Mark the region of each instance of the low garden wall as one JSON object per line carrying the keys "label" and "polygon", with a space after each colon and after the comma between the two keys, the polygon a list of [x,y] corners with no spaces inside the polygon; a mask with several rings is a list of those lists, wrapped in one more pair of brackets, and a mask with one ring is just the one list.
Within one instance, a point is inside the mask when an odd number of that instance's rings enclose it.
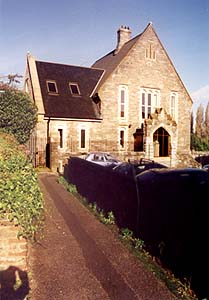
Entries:
{"label": "low garden wall", "polygon": [[22,270],[26,270],[27,268],[27,240],[21,237],[19,239],[18,236],[19,228],[12,223],[6,219],[0,219],[0,270],[4,270],[10,267],[10,266],[14,266]]}

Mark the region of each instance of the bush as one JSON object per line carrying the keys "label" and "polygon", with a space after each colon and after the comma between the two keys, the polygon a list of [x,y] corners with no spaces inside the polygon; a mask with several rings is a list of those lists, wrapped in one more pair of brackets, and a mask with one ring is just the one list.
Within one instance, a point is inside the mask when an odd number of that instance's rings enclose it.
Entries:
{"label": "bush", "polygon": [[35,239],[35,234],[42,222],[43,205],[42,196],[37,181],[36,175],[32,166],[28,161],[24,153],[20,149],[19,151],[18,143],[8,136],[0,134],[0,216],[8,215],[10,221],[14,221],[16,225],[20,225],[20,230],[19,234],[24,237],[30,239]]}
{"label": "bush", "polygon": [[191,149],[197,151],[208,151],[209,149],[209,143],[207,139],[201,138],[197,136],[194,134],[192,134],[191,137]]}
{"label": "bush", "polygon": [[4,90],[0,95],[0,127],[6,132],[14,135],[17,140],[20,144],[24,144],[28,141],[33,129],[37,122],[37,111],[36,107],[31,100],[28,95],[20,91],[16,90]]}

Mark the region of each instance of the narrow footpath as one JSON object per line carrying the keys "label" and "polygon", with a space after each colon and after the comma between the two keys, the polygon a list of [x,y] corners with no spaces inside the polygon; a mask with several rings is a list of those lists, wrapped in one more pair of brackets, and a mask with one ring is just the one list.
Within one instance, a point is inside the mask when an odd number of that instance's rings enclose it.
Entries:
{"label": "narrow footpath", "polygon": [[111,231],[106,226],[102,224],[75,198],[63,188],[63,186],[57,183],[57,177],[52,174],[41,174],[39,177],[40,186],[45,198],[46,210],[46,221],[42,239],[36,244],[29,246],[29,268],[31,280],[30,284],[31,290],[31,300],[132,300],[173,300],[177,298],[167,289],[163,283],[156,279],[152,273],[148,272],[142,264],[125,248]]}

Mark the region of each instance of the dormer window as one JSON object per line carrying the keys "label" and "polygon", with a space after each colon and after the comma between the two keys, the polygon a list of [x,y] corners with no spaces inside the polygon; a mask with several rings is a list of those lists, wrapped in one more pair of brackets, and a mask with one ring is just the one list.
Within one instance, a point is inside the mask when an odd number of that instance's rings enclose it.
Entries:
{"label": "dormer window", "polygon": [[80,91],[77,83],[69,83],[70,91],[72,95],[80,95]]}
{"label": "dormer window", "polygon": [[46,84],[47,82],[47,87],[48,93],[54,94],[58,94],[58,89],[57,88],[56,81],[47,81]]}

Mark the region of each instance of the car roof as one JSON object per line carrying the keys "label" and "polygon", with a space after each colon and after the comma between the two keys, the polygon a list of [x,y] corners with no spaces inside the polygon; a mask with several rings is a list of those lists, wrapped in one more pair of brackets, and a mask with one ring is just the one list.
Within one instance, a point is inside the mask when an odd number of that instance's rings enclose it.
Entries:
{"label": "car roof", "polygon": [[[152,168],[154,169],[150,169],[143,172],[143,174],[151,174],[155,175],[164,176],[169,176],[167,175],[175,176],[182,175],[180,176],[194,175],[194,176],[199,174],[200,175],[206,175],[207,173],[206,171],[198,168],[185,168],[181,169],[165,168]],[[140,174],[136,176],[138,177],[142,175],[142,174]]]}

